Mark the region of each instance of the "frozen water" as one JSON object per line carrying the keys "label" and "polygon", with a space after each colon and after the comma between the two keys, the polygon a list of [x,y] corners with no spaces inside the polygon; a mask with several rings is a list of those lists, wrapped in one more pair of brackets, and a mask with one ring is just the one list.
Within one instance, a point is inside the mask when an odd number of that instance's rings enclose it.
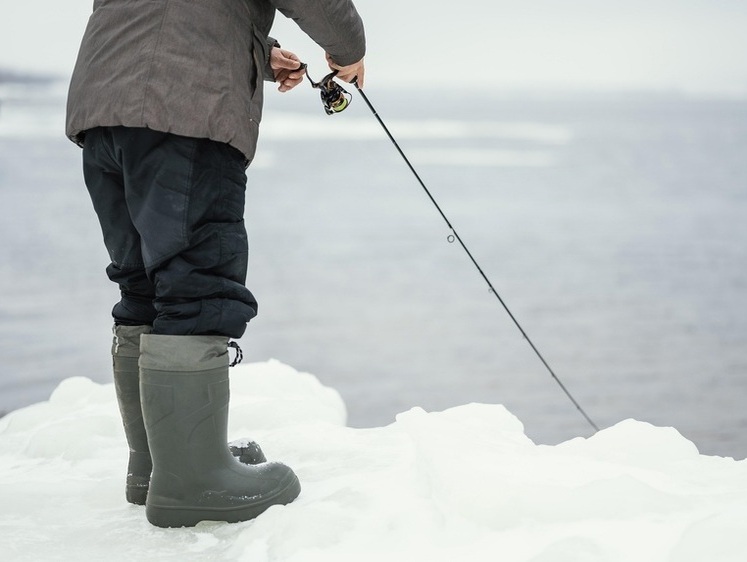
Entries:
{"label": "frozen water", "polygon": [[[747,103],[741,100],[691,98],[675,95],[471,95],[470,102],[441,91],[380,92],[372,86],[370,97],[491,280],[560,377],[598,424],[607,427],[627,418],[676,427],[704,453],[747,457],[747,290],[747,158]],[[260,301],[260,313],[240,343],[251,362],[274,357],[315,374],[345,397],[351,426],[382,426],[415,405],[435,411],[470,402],[502,403],[523,420],[527,434],[536,442],[555,443],[589,433],[589,427],[561,393],[457,246],[446,243],[448,230],[358,96],[343,115],[324,116],[315,91],[300,88],[283,97],[269,90],[257,160],[249,170],[246,216],[250,237],[249,286]],[[110,381],[110,311],[118,293],[103,273],[108,261],[82,179],[79,149],[63,138],[64,84],[0,90],[0,372],[0,413],[44,399],[61,380],[80,374],[99,382]]]}
{"label": "frozen water", "polygon": [[206,521],[191,529],[156,529],[146,522],[144,508],[125,503],[124,483],[127,449],[111,383],[102,385],[81,377],[64,380],[47,401],[18,410],[0,420],[0,554],[3,560],[230,560],[302,562],[324,561],[501,560],[505,562],[621,561],[652,562],[741,562],[747,555],[747,462],[700,455],[694,445],[674,430],[628,419],[587,439],[578,438],[555,446],[537,445],[525,435],[522,423],[503,406],[473,403],[434,413],[416,408],[398,415],[394,424],[358,430],[345,426],[345,407],[338,393],[277,360],[233,368],[229,438],[250,437],[260,443],[269,459],[285,461],[296,469],[304,490],[292,505],[272,508],[254,521],[230,525]]}

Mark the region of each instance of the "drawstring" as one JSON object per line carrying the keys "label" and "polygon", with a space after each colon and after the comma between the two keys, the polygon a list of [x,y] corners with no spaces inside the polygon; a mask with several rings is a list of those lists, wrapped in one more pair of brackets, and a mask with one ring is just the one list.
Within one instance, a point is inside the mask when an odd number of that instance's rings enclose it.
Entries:
{"label": "drawstring", "polygon": [[236,355],[233,361],[229,365],[229,367],[233,367],[240,363],[243,359],[243,353],[241,349],[238,344],[234,341],[228,342],[228,347],[236,349]]}

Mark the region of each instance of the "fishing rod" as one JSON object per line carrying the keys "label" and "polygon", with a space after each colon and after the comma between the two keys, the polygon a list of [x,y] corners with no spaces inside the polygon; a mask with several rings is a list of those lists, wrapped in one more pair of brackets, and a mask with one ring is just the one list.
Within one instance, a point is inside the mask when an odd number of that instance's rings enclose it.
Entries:
{"label": "fishing rod", "polygon": [[[480,275],[487,284],[490,292],[494,295],[551,376],[576,408],[595,431],[599,431],[599,427],[585,411],[556,374],[509,308],[462,239],[398,143],[358,83],[355,77],[353,83],[364,101],[434,206],[446,224],[450,232],[447,238],[449,243],[457,241],[478,271]],[[350,104],[352,97],[347,91],[334,80],[337,71],[330,72],[320,82],[314,82],[309,75],[306,64],[301,64],[313,88],[320,90],[321,98],[325,111],[329,116],[344,111]]]}

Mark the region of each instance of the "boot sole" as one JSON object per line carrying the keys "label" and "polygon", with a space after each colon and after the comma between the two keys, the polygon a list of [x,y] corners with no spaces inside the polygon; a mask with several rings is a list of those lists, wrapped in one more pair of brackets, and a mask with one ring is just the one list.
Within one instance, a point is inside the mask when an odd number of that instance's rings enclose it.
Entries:
{"label": "boot sole", "polygon": [[218,521],[232,523],[250,520],[255,518],[274,505],[287,505],[297,498],[301,490],[300,482],[292,472],[276,491],[255,501],[242,506],[220,507],[209,508],[202,506],[171,506],[155,505],[151,503],[146,503],[146,517],[151,524],[163,528],[186,527],[192,527],[203,521]]}

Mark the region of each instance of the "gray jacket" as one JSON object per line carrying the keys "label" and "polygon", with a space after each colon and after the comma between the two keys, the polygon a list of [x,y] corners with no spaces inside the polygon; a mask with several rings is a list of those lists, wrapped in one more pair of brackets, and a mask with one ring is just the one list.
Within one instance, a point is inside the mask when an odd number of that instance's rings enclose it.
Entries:
{"label": "gray jacket", "polygon": [[351,0],[94,0],[93,11],[86,29],[70,85],[67,109],[66,135],[82,146],[86,130],[98,126],[144,127],[185,136],[210,139],[230,144],[244,153],[249,162],[254,156],[262,110],[262,81],[273,79],[266,69],[272,39],[268,37],[276,9],[292,19],[339,64],[346,65],[359,61],[366,54],[363,24]]}

